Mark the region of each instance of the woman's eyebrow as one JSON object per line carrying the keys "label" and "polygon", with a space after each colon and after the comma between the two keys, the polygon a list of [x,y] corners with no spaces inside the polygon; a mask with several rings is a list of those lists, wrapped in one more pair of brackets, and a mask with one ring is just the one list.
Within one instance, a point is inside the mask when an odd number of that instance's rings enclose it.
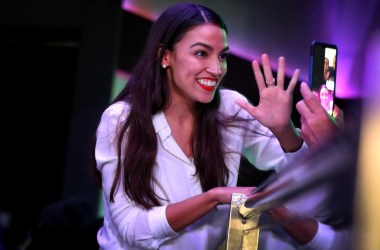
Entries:
{"label": "woman's eyebrow", "polygon": [[[199,42],[197,42],[195,43],[190,46],[191,48],[197,46],[202,46],[210,50],[213,50],[213,47],[205,43]],[[229,46],[228,46],[224,48],[221,52],[224,52],[229,50]]]}

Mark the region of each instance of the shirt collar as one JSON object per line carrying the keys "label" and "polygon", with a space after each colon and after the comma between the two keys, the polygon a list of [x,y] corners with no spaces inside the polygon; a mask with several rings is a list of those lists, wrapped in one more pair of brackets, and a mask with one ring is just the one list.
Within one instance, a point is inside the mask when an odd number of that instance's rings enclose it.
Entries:
{"label": "shirt collar", "polygon": [[171,134],[171,130],[163,112],[161,111],[154,115],[153,116],[152,121],[153,119],[153,124],[156,134],[158,134],[158,135],[162,141],[166,140]]}

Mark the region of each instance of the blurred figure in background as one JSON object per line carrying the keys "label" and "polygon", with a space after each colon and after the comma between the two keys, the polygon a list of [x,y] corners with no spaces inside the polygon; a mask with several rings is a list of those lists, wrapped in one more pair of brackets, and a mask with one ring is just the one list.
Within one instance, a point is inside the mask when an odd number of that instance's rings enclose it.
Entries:
{"label": "blurred figure in background", "polygon": [[89,201],[81,197],[74,197],[64,200],[55,202],[45,207],[42,211],[37,225],[33,228],[30,243],[27,245],[26,250],[65,250],[69,249],[76,250],[81,250],[85,249],[92,250],[99,249],[96,239],[96,233],[102,222],[95,219],[94,211],[89,202]]}

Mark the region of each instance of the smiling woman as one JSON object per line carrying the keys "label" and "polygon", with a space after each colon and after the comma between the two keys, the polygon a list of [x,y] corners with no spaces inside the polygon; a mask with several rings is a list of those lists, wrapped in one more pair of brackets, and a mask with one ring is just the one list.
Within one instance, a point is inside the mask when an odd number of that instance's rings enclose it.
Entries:
{"label": "smiling woman", "polygon": [[[201,103],[210,103],[214,97],[215,92],[221,80],[227,72],[227,65],[228,45],[226,31],[218,26],[211,24],[206,24],[197,26],[189,30],[187,33],[175,47],[175,49],[166,49],[162,59],[162,65],[166,65],[166,70],[169,87],[173,90],[171,93],[172,103],[177,105],[170,105],[169,108],[174,107],[178,111],[182,103],[192,102],[197,101]],[[170,114],[172,110],[168,109],[166,113]],[[188,107],[184,107],[184,111],[188,110]]]}
{"label": "smiling woman", "polygon": [[276,86],[265,88],[265,79],[273,79],[268,55],[262,55],[264,72],[262,76],[257,60],[252,64],[260,94],[260,103],[256,108],[249,104],[246,97],[235,91],[223,88],[220,83],[227,72],[227,59],[229,52],[226,25],[219,15],[207,7],[189,3],[182,3],[171,6],[163,12],[151,28],[145,48],[126,85],[103,113],[94,139],[94,173],[98,175],[102,190],[104,213],[104,226],[98,231],[98,241],[101,249],[216,249],[223,241],[227,232],[229,205],[233,193],[250,193],[253,187],[236,187],[241,157],[243,153],[248,161],[262,170],[275,170],[283,167],[289,159],[301,154],[306,150],[290,119],[292,104],[292,93],[300,73],[296,70],[290,82],[285,85],[285,58],[280,58]]}

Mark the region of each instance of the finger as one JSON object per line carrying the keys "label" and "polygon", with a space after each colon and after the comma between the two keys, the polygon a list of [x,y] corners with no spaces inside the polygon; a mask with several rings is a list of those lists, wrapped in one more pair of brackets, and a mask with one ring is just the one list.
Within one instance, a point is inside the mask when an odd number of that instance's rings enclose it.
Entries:
{"label": "finger", "polygon": [[336,122],[340,128],[344,128],[345,127],[344,116],[343,110],[342,110],[336,105],[334,105],[334,109],[333,116]]}
{"label": "finger", "polygon": [[296,108],[299,113],[301,116],[301,123],[303,122],[302,118],[307,117],[309,117],[311,114],[311,112],[309,108],[305,103],[304,100],[299,101],[296,105]]}
{"label": "finger", "polygon": [[304,116],[300,115],[300,121],[301,127],[302,129],[302,124],[303,124],[305,120]]}
{"label": "finger", "polygon": [[290,94],[292,94],[296,85],[300,74],[300,70],[298,69],[297,68],[294,72],[292,77],[287,88],[286,92]]}
{"label": "finger", "polygon": [[314,96],[315,97],[311,90],[306,82],[302,82],[300,87],[300,91],[303,98],[306,99],[311,98],[311,96]]}
{"label": "finger", "polygon": [[301,137],[309,147],[309,142],[310,140],[307,132],[304,131],[307,129],[303,129],[303,131],[301,128],[300,135]]}
{"label": "finger", "polygon": [[282,87],[280,88],[284,89],[284,85],[285,71],[285,58],[283,57],[279,57],[278,59],[278,63],[277,80],[277,86]]}
{"label": "finger", "polygon": [[267,54],[263,54],[262,56],[263,72],[264,70],[265,81],[270,82],[274,80],[270,64],[269,56]]}
{"label": "finger", "polygon": [[307,144],[312,140],[313,136],[312,130],[309,129],[308,125],[304,122],[303,121],[301,128],[300,135],[302,138]]}
{"label": "finger", "polygon": [[255,60],[252,62],[252,66],[255,77],[259,91],[260,91],[266,87],[263,76],[261,72],[259,63]]}
{"label": "finger", "polygon": [[304,82],[302,82],[300,87],[300,91],[302,96],[305,103],[309,108],[312,113],[316,113],[319,112],[324,111],[324,109],[314,95],[307,84]]}
{"label": "finger", "polygon": [[304,140],[305,140],[305,137],[304,132],[301,128],[300,134],[299,132],[301,138]]}
{"label": "finger", "polygon": [[334,106],[333,117],[337,118],[338,117],[343,117],[343,111],[335,104]]}

